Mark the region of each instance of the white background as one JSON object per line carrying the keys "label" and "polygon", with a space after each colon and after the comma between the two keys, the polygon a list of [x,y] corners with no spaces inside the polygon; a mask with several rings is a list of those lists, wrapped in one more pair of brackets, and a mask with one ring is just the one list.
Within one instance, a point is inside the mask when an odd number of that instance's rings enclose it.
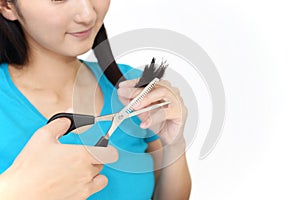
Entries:
{"label": "white background", "polygon": [[[159,28],[172,30],[183,34],[196,42],[206,51],[217,67],[224,84],[226,96],[226,120],[220,141],[212,153],[204,160],[198,160],[200,150],[209,119],[209,111],[201,111],[208,119],[204,117],[200,132],[187,154],[193,182],[191,199],[219,200],[287,199],[300,199],[299,185],[300,181],[300,160],[299,102],[300,44],[300,3],[296,0],[185,0],[130,0],[122,1],[112,0],[105,22],[109,38],[124,32],[140,28]],[[204,101],[198,104],[208,103]]]}

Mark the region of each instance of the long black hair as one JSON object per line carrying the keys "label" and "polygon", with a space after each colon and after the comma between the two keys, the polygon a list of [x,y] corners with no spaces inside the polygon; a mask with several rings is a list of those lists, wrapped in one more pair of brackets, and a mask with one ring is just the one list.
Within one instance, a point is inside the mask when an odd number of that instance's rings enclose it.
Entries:
{"label": "long black hair", "polygon": [[107,78],[111,81],[114,86],[118,87],[118,83],[124,80],[125,80],[125,78],[122,74],[116,62],[111,49],[104,24],[103,24],[98,33],[96,36],[94,43],[92,48],[97,59],[99,65],[102,69]]}
{"label": "long black hair", "polygon": [[23,31],[19,22],[17,21],[10,21],[5,18],[1,15],[0,16],[0,63],[7,63],[16,64],[16,66],[20,66],[26,64],[28,61],[28,45],[24,35]]}
{"label": "long black hair", "polygon": [[[24,33],[20,24],[17,20],[13,21],[8,20],[0,14],[0,63],[16,64],[14,65],[20,67],[29,62],[28,53],[28,45],[24,35]],[[96,57],[100,66],[104,72],[104,73],[112,83],[113,85],[117,86],[120,81],[124,80],[122,75],[114,58],[108,39],[106,29],[103,23],[96,37],[92,48],[93,48]]]}

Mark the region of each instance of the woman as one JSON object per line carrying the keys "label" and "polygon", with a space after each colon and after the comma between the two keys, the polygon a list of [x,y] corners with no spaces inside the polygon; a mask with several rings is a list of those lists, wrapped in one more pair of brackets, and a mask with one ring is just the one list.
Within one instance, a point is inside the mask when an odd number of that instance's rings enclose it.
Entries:
{"label": "woman", "polygon": [[[109,0],[23,0],[14,1],[1,0],[0,61],[0,92],[2,97],[0,101],[1,112],[0,117],[1,124],[0,131],[1,143],[0,156],[5,158],[1,165],[1,171],[7,177],[5,170],[13,168],[19,160],[15,159],[27,142],[26,149],[30,148],[28,144],[37,143],[38,139],[31,136],[37,129],[45,124],[50,117],[56,113],[65,111],[70,107],[77,113],[83,113],[97,115],[115,112],[112,107],[118,109],[135,96],[141,90],[135,88],[136,79],[122,82],[117,92],[96,64],[78,60],[77,56],[86,52],[93,46],[97,33],[103,25],[103,21],[109,6]],[[185,144],[182,132],[186,118],[186,109],[176,88],[172,87],[167,81],[161,81],[135,109],[139,109],[158,101],[165,100],[172,101],[171,105],[152,115],[148,114],[141,115],[132,121],[140,124],[140,128],[130,125],[130,130],[118,129],[110,139],[111,143],[119,151],[119,160],[111,165],[101,166],[105,159],[100,162],[93,162],[94,170],[92,174],[93,179],[100,172],[107,177],[109,184],[102,190],[92,195],[88,199],[188,199],[190,191],[191,183],[185,155]],[[59,140],[67,144],[86,144],[84,137],[71,133]],[[126,65],[119,65],[121,72],[129,79],[139,77],[139,72]],[[67,197],[71,199],[79,199],[86,198],[96,190],[91,190],[78,197],[76,193]],[[110,124],[102,123],[96,130],[98,136],[100,131],[104,134]],[[150,129],[155,123],[160,128],[154,131],[157,135],[149,137]],[[23,153],[24,149],[21,154],[23,160],[29,159],[30,153]],[[51,160],[51,165],[56,165],[57,160],[54,156]],[[62,195],[67,192],[65,188],[61,190]],[[60,185],[51,185],[56,190]],[[127,133],[138,133],[139,137]],[[49,192],[48,198],[55,199]],[[164,119],[158,118],[163,113]],[[53,179],[49,177],[48,183]]]}

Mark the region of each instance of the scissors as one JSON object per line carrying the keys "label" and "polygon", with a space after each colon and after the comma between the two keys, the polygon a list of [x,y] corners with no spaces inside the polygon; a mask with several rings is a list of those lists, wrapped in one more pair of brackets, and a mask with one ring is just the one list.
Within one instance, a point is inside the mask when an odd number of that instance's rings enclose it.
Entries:
{"label": "scissors", "polygon": [[133,111],[133,107],[141,102],[144,97],[148,94],[159,80],[158,78],[154,78],[132,101],[130,101],[128,105],[123,108],[120,112],[112,114],[101,116],[86,115],[82,114],[66,113],[58,113],[54,115],[49,119],[47,123],[59,118],[68,118],[71,122],[71,124],[65,135],[74,130],[80,127],[94,124],[100,121],[113,121],[106,135],[101,137],[95,145],[96,146],[107,147],[109,138],[124,120],[126,119],[157,108],[165,106],[172,103],[168,101],[152,105],[148,107],[135,111]]}

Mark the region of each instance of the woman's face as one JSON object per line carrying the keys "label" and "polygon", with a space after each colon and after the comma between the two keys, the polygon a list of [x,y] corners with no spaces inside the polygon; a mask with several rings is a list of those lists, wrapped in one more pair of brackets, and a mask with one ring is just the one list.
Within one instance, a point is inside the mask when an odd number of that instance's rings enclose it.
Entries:
{"label": "woman's face", "polygon": [[16,15],[23,28],[28,43],[31,50],[36,50],[40,52],[45,50],[66,56],[76,56],[86,52],[91,48],[95,37],[102,24],[110,3],[110,0],[17,0],[17,10]]}

